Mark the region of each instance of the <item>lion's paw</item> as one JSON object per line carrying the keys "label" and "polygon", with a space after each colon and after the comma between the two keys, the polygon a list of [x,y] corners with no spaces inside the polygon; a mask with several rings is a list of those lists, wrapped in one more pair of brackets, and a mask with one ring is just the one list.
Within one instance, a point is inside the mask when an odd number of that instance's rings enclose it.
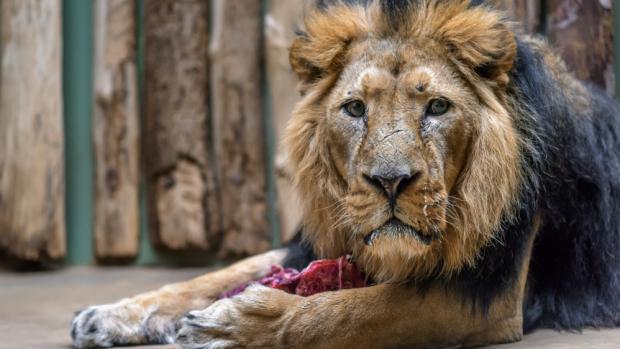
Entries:
{"label": "lion's paw", "polygon": [[281,291],[258,285],[248,287],[242,294],[231,298],[219,300],[204,310],[189,312],[181,321],[176,340],[185,349],[199,349],[268,348],[277,348],[280,341],[277,330],[281,328],[281,321],[289,308],[298,296],[289,295]]}
{"label": "lion's paw", "polygon": [[146,310],[137,305],[127,301],[122,301],[114,304],[92,306],[76,314],[72,322],[71,336],[73,340],[73,345],[77,348],[110,347],[117,345],[156,343],[165,344],[174,342],[176,330],[176,323],[170,319],[157,316],[155,308]]}
{"label": "lion's paw", "polygon": [[204,310],[189,312],[181,321],[179,330],[177,334],[176,341],[185,349],[195,349],[199,348],[212,349],[227,349],[239,347],[241,344],[232,338],[237,330],[234,319],[239,318],[240,314],[235,305],[232,299],[223,299],[213,304]]}

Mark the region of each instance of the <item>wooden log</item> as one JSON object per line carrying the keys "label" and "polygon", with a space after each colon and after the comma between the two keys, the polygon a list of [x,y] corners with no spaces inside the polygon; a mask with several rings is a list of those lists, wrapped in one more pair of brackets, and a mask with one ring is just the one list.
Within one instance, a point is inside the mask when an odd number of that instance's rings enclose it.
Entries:
{"label": "wooden log", "polygon": [[613,25],[612,0],[577,1],[573,0],[547,0],[549,20],[548,35],[551,43],[558,48],[568,65],[580,79],[589,80],[604,88],[610,95],[614,95],[615,85],[613,51]]}
{"label": "wooden log", "polygon": [[209,132],[208,109],[208,2],[201,0],[147,0],[145,4],[145,115],[144,151],[148,190],[149,219],[151,235],[156,244],[175,250],[193,247],[205,249],[213,245],[218,235],[218,205],[208,145]]}
{"label": "wooden log", "polygon": [[293,108],[300,98],[297,88],[298,80],[290,68],[289,59],[289,48],[294,37],[294,32],[301,27],[304,4],[304,0],[271,0],[269,9],[264,21],[268,84],[272,101],[272,112],[276,143],[275,167],[276,173],[277,207],[280,226],[281,240],[284,244],[292,237],[300,223],[300,211],[298,199],[292,187],[290,172],[286,165],[287,154],[281,142],[286,125],[291,115]]}
{"label": "wooden log", "polygon": [[137,107],[137,84],[135,60],[135,0],[96,0],[94,4],[94,77],[93,134],[95,161],[95,191],[94,228],[96,257],[100,259],[134,257],[138,250],[139,222],[139,207],[138,200],[139,190],[139,117]]}
{"label": "wooden log", "polygon": [[17,0],[3,0],[1,4],[1,25],[0,118],[0,248],[7,249],[10,254],[25,260],[37,260],[62,257],[65,253],[63,134],[61,59],[61,1]]}
{"label": "wooden log", "polygon": [[538,33],[541,29],[541,15],[542,7],[541,0],[494,0],[495,5],[499,8],[505,10],[510,17],[512,19],[519,22],[520,26],[525,33],[530,34]]}
{"label": "wooden log", "polygon": [[227,0],[213,0],[212,5],[214,22],[210,51],[212,62],[212,102],[215,151],[221,200],[223,238],[220,252],[220,256],[254,254],[269,249],[271,245],[271,236],[267,219],[266,184],[266,164],[262,104],[261,98],[262,46],[260,0],[231,1]]}

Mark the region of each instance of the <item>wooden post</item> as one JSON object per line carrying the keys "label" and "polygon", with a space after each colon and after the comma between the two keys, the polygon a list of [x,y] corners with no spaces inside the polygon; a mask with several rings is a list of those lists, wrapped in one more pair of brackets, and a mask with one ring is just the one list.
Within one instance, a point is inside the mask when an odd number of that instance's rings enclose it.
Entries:
{"label": "wooden post", "polygon": [[530,34],[537,33],[541,28],[541,22],[540,24],[542,6],[541,4],[541,0],[494,0],[495,5],[499,8],[505,10],[510,17],[512,19],[519,22],[521,27],[525,33]]}
{"label": "wooden post", "polygon": [[271,237],[267,220],[266,185],[266,164],[263,119],[263,107],[261,97],[262,47],[262,35],[260,6],[261,0],[232,1],[228,0],[214,0],[212,4],[214,22],[212,40],[210,50],[212,61],[211,67],[213,92],[212,96],[214,137],[214,144],[221,200],[223,238],[220,256],[253,254],[266,250],[271,247]]}
{"label": "wooden post", "polygon": [[575,72],[578,78],[592,81],[608,91],[609,95],[614,95],[615,83],[613,53],[613,25],[612,0],[577,1],[573,0],[547,0],[549,21],[548,34],[550,42],[557,47],[570,68]]}
{"label": "wooden post", "polygon": [[62,257],[65,253],[63,138],[61,62],[61,2],[57,0],[44,1],[34,0],[2,0],[1,5],[1,19],[0,126],[0,246],[16,257],[28,260],[37,260]]}
{"label": "wooden post", "polygon": [[286,126],[294,106],[300,99],[297,89],[298,80],[290,68],[289,59],[289,48],[294,37],[294,32],[301,27],[304,4],[304,0],[271,0],[269,10],[264,21],[268,80],[270,92],[272,99],[272,111],[277,145],[275,159],[277,200],[277,206],[280,224],[281,241],[286,242],[292,237],[300,223],[300,210],[298,200],[291,183],[290,173],[286,166],[286,151],[281,143]]}
{"label": "wooden post", "polygon": [[145,5],[145,126],[143,154],[146,158],[150,230],[155,242],[170,249],[182,249],[190,247],[209,248],[217,237],[219,224],[218,219],[219,214],[208,145],[209,125],[207,114],[208,86],[208,2],[201,0],[147,0]]}
{"label": "wooden post", "polygon": [[139,173],[139,118],[137,108],[137,85],[135,59],[135,0],[96,0],[94,5],[94,74],[93,133],[95,160],[95,192],[94,227],[96,255],[98,259],[135,257],[138,250],[139,216],[138,203]]}

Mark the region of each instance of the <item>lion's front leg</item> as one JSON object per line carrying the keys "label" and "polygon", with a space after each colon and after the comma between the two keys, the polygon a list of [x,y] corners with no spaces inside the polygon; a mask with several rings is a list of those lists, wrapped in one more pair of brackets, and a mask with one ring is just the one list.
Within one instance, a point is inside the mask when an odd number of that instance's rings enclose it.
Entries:
{"label": "lion's front leg", "polygon": [[423,295],[410,287],[394,285],[379,285],[365,288],[328,292],[304,298],[261,286],[252,287],[235,297],[218,301],[204,310],[191,312],[182,320],[177,339],[183,348],[319,348],[323,349],[340,348],[390,348],[404,346],[408,348],[440,348],[458,345],[469,346],[514,341],[520,339],[522,334],[519,302],[510,295],[495,303],[487,315],[472,312],[472,304],[465,304],[462,299],[440,287]]}
{"label": "lion's front leg", "polygon": [[282,263],[286,255],[286,249],[272,251],[246,259],[226,268],[194,279],[190,281],[165,286],[158,290],[146,293],[111,304],[92,306],[76,314],[72,324],[71,334],[75,347],[81,348],[90,347],[110,347],[116,345],[158,343],[173,343],[178,329],[178,320],[189,311],[204,308],[215,301],[220,293],[243,283],[261,276],[268,272],[271,265],[275,263]]}

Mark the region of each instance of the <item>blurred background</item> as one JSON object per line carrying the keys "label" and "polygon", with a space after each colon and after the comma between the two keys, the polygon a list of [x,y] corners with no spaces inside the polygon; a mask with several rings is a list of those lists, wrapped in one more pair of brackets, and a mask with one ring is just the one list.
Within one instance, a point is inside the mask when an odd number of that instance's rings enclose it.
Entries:
{"label": "blurred background", "polygon": [[[184,266],[188,265],[215,266],[281,245],[292,236],[299,221],[298,203],[288,181],[284,149],[278,146],[297,96],[295,78],[288,65],[288,47],[304,13],[304,0],[1,0],[0,27],[0,264],[12,269],[91,264]],[[496,0],[496,4],[521,23],[522,32],[545,35],[580,78],[590,80],[614,96],[620,61],[614,58],[613,35],[619,32],[620,17],[612,12],[612,0]]]}

